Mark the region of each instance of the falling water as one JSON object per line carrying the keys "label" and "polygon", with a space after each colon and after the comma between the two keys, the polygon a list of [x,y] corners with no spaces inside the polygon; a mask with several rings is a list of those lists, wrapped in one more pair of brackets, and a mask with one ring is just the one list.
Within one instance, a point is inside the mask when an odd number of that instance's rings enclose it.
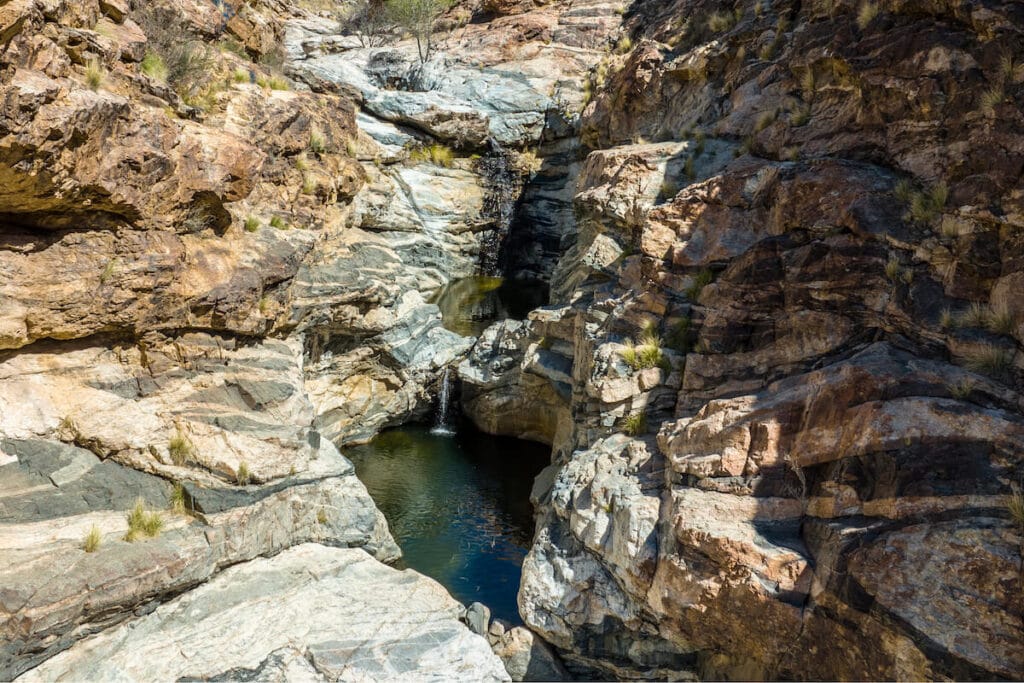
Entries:
{"label": "falling water", "polygon": [[443,373],[437,410],[435,416],[434,425],[430,432],[437,435],[453,435],[455,431],[450,422],[451,385],[450,370],[450,366],[445,366]]}
{"label": "falling water", "polygon": [[499,275],[499,260],[503,245],[511,227],[515,214],[516,204],[521,193],[523,181],[521,174],[517,171],[508,154],[493,138],[490,142],[491,152],[478,163],[478,172],[485,178],[488,188],[484,201],[483,214],[495,227],[486,233],[481,243],[480,264],[481,275],[490,276]]}

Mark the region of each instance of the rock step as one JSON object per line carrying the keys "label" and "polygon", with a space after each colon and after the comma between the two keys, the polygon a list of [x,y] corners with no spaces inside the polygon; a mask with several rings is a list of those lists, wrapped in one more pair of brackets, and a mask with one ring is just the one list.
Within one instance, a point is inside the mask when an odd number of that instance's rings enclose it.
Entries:
{"label": "rock step", "polygon": [[439,584],[410,570],[398,571],[379,563],[362,550],[332,548],[307,543],[270,558],[262,558],[228,569],[210,582],[166,604],[150,614],[87,639],[17,679],[25,682],[61,679],[167,681],[193,679],[265,677],[312,680],[437,680],[498,681],[510,679],[499,658],[492,652],[487,640],[458,621],[464,609]]}

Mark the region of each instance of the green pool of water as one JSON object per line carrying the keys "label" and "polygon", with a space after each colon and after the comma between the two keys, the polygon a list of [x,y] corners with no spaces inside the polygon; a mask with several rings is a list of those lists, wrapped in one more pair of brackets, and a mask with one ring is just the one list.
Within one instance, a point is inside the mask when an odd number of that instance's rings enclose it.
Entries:
{"label": "green pool of water", "polygon": [[548,285],[539,281],[508,280],[498,277],[476,276],[456,280],[445,286],[430,300],[441,309],[443,326],[463,336],[477,336],[493,322],[505,319],[524,319],[529,311],[548,304]]}
{"label": "green pool of water", "polygon": [[522,563],[532,541],[534,523],[529,496],[534,477],[549,461],[549,448],[538,444],[482,434],[462,425],[455,435],[436,435],[425,426],[409,426],[384,432],[368,445],[346,449],[346,455],[355,463],[356,473],[388,520],[390,530],[404,553],[404,565],[436,579],[465,605],[477,600],[491,608],[493,615],[517,624],[521,623],[516,603]]}

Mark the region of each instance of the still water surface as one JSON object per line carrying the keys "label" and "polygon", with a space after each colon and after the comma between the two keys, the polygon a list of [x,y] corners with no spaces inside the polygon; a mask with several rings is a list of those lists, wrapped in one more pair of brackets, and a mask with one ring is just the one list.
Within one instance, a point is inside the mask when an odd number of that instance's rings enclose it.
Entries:
{"label": "still water surface", "polygon": [[491,608],[493,615],[520,625],[516,601],[522,562],[532,540],[534,524],[529,495],[534,477],[549,461],[548,446],[480,433],[463,424],[454,435],[432,434],[428,427],[414,425],[386,431],[368,445],[346,448],[346,455],[355,463],[356,473],[388,520],[390,530],[404,553],[404,565],[438,580],[463,604],[479,601]]}

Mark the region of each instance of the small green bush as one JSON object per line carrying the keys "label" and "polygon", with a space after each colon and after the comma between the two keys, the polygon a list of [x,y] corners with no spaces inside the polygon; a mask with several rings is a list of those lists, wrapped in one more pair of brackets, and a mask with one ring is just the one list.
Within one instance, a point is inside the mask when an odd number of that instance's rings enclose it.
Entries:
{"label": "small green bush", "polygon": [[286,229],[286,225],[283,219],[279,216],[276,215],[271,218],[270,222],[270,226],[276,229]]}
{"label": "small green bush", "polygon": [[324,509],[320,508],[317,514],[317,520],[320,525],[326,525],[328,521],[327,515]]}
{"label": "small green bush", "polygon": [[290,85],[286,78],[278,76],[273,76],[267,80],[267,85],[271,90],[286,91],[290,90]]}
{"label": "small green bush", "polygon": [[83,550],[88,553],[95,552],[100,547],[102,540],[102,535],[100,530],[97,525],[92,525],[83,542]]}
{"label": "small green bush", "polygon": [[244,225],[244,229],[248,232],[255,232],[259,229],[260,225],[259,219],[254,216],[250,216],[245,219]]}

